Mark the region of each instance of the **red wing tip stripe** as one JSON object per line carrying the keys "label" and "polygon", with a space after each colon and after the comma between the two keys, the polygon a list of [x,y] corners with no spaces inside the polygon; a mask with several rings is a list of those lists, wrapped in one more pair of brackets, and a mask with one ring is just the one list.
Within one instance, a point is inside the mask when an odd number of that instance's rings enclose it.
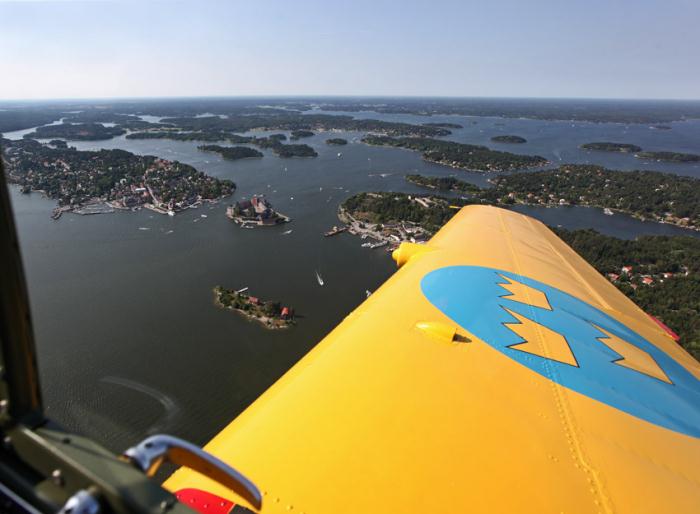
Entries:
{"label": "red wing tip stripe", "polygon": [[175,494],[176,498],[182,503],[186,505],[190,508],[202,514],[229,514],[236,505],[231,501],[208,492],[193,488],[179,489]]}
{"label": "red wing tip stripe", "polygon": [[646,314],[658,325],[673,339],[677,342],[680,340],[680,336],[677,335],[674,331],[661,321],[654,316],[650,314]]}

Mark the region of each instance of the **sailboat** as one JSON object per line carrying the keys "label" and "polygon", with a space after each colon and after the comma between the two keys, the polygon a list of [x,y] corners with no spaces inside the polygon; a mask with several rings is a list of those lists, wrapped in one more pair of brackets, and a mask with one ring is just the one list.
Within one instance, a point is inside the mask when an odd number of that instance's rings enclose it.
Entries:
{"label": "sailboat", "polygon": [[322,277],[320,275],[318,271],[316,271],[316,277],[318,282],[320,286],[324,286],[324,282]]}

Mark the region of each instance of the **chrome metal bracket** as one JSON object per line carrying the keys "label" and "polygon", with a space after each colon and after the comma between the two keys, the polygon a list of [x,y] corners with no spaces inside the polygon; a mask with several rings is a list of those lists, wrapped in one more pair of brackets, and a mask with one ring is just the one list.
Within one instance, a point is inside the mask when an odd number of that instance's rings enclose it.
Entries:
{"label": "chrome metal bracket", "polygon": [[193,444],[178,438],[167,435],[155,435],[146,439],[137,445],[129,449],[123,454],[124,458],[140,469],[148,476],[153,476],[164,462],[168,461],[176,465],[187,467],[202,474],[228,488],[259,510],[262,505],[262,497],[260,491],[252,482],[239,472],[227,464]]}

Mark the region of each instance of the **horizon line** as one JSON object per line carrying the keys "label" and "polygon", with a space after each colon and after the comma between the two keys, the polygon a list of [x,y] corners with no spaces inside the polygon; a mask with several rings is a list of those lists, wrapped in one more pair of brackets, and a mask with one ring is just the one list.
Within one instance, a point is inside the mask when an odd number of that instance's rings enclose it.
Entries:
{"label": "horizon line", "polygon": [[492,96],[426,95],[350,94],[239,94],[235,95],[192,95],[136,96],[75,97],[9,98],[0,98],[0,103],[31,102],[78,102],[115,101],[135,100],[139,101],[150,100],[194,100],[217,99],[223,100],[228,99],[319,99],[336,98],[359,99],[432,99],[455,100],[567,100],[590,101],[599,101],[682,102],[700,102],[700,98],[665,98],[601,97],[551,96]]}

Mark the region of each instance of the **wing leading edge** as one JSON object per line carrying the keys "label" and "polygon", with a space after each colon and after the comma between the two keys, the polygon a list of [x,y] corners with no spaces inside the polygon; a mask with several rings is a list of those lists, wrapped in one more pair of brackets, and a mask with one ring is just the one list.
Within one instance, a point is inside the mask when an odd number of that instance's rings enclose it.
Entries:
{"label": "wing leading edge", "polygon": [[[524,215],[491,207],[464,207],[426,246],[404,246],[395,256],[403,267],[296,365],[207,445],[205,449],[243,472],[264,491],[262,512],[342,513],[373,512],[401,513],[422,512],[696,512],[700,501],[700,373],[698,364],[661,328],[542,224]],[[235,501],[233,493],[183,468],[164,483],[172,491],[195,487]]]}

